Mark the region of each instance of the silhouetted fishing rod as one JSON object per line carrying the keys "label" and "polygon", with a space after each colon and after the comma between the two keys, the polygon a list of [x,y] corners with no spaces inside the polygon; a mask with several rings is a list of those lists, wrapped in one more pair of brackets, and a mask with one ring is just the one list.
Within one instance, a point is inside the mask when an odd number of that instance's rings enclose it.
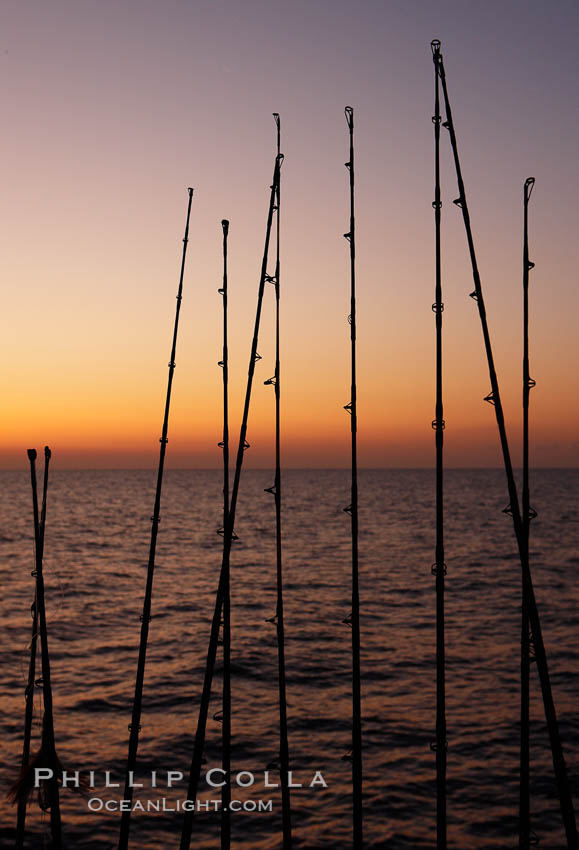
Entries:
{"label": "silhouetted fishing rod", "polygon": [[435,216],[435,301],[431,307],[435,314],[436,338],[436,389],[435,418],[432,423],[435,434],[436,466],[436,530],[435,561],[431,569],[435,577],[436,601],[436,740],[433,746],[436,753],[437,798],[437,850],[445,850],[447,843],[446,783],[447,754],[445,680],[445,608],[444,601],[446,567],[444,546],[443,435],[445,424],[443,416],[443,391],[442,316],[443,310],[441,274],[441,213],[440,164],[440,127],[441,123],[438,67],[440,42],[436,40],[432,44],[435,79],[435,113],[433,117],[435,149],[435,198],[433,205]]}
{"label": "silhouetted fishing rod", "polygon": [[[222,564],[212,621],[204,679],[189,778],[187,798],[195,806],[203,756],[207,718],[220,628],[225,582],[225,573],[228,568],[232,543],[237,537],[234,531],[235,515],[244,453],[249,447],[246,437],[252,386],[256,362],[261,359],[257,349],[262,306],[265,283],[268,278],[267,265],[272,222],[283,155],[279,154],[276,158],[268,212],[264,252],[262,261],[253,338],[249,363],[245,400],[232,490],[227,521],[224,531],[224,540]],[[184,817],[180,845],[181,850],[190,850],[194,811],[186,811]]]}
{"label": "silhouetted fishing rod", "polygon": [[[275,623],[277,634],[278,659],[279,720],[280,728],[279,759],[281,788],[282,792],[282,814],[283,846],[284,850],[291,850],[292,844],[290,791],[288,782],[289,756],[286,687],[284,614],[283,597],[282,542],[281,511],[281,452],[280,429],[280,249],[280,186],[278,182],[276,204],[276,257],[275,274],[270,281],[274,284],[276,304],[275,325],[275,372],[273,378],[268,379],[265,384],[274,386],[275,396],[275,479],[273,487],[266,489],[275,497],[276,525],[276,576],[277,592],[276,615],[268,621]],[[277,130],[277,152],[279,157],[281,144],[280,115],[273,112]]]}
{"label": "silhouetted fishing rod", "polygon": [[[36,596],[36,592],[31,607],[32,621],[28,678],[25,693],[25,714],[23,748],[21,763],[21,776],[23,776],[30,762],[30,747],[34,706],[34,697],[38,627],[38,618]],[[27,799],[25,795],[21,795],[18,799],[16,844],[16,850],[22,850],[24,846],[25,825],[27,806]]]}
{"label": "silhouetted fishing rod", "polygon": [[[503,410],[493,356],[479,272],[476,257],[464,184],[461,171],[456,138],[448,95],[443,61],[441,54],[437,62],[445,101],[446,121],[442,124],[449,132],[458,184],[459,196],[454,202],[462,211],[472,268],[475,289],[470,295],[477,303],[482,329],[492,391],[484,399],[494,406],[499,433],[510,502],[504,511],[512,516],[522,568],[524,595],[530,621],[535,657],[541,684],[545,714],[549,735],[561,809],[568,847],[575,850],[579,847],[573,806],[551,688],[546,654],[525,544],[523,525],[508,444]],[[441,50],[433,46],[433,50]]]}
{"label": "silhouetted fishing rod", "polygon": [[[151,536],[145,593],[141,618],[141,630],[134,699],[131,720],[129,727],[130,732],[124,794],[123,800],[133,801],[133,778],[137,756],[142,708],[142,701],[147,645],[151,615],[151,603],[157,538],[160,519],[160,509],[164,464],[166,451],[170,402],[175,363],[178,327],[181,304],[193,190],[189,187],[186,223],[183,246],[171,351],[162,433],[160,440],[160,451],[154,508],[152,517]],[[118,849],[124,850],[128,847],[130,826],[131,806],[122,812]]]}
{"label": "silhouetted fishing rod", "polygon": [[35,449],[28,449],[28,456],[30,464],[35,537],[36,565],[35,563],[36,596],[41,652],[42,683],[44,707],[42,730],[41,749],[33,763],[39,767],[51,768],[54,772],[54,778],[47,781],[47,806],[50,810],[52,845],[55,850],[62,850],[62,834],[58,784],[56,777],[60,764],[56,751],[54,727],[52,691],[45,604],[45,591],[43,571],[43,557],[46,514],[46,500],[51,450],[45,446],[44,453],[45,460],[41,517],[39,519],[36,468],[37,453]]}
{"label": "silhouetted fishing rod", "polygon": [[[529,373],[529,307],[528,302],[529,272],[535,265],[529,261],[528,232],[528,205],[535,181],[532,177],[525,181],[523,189],[524,222],[523,243],[523,433],[523,472],[522,495],[522,516],[524,544],[528,559],[529,550],[530,521],[536,514],[530,507],[529,496],[529,403],[530,389],[536,385]],[[530,824],[530,639],[529,618],[523,584],[521,638],[521,719],[520,742],[520,791],[519,814],[519,849],[525,850],[529,847],[533,836]]]}
{"label": "silhouetted fishing rod", "polygon": [[345,106],[345,114],[349,132],[349,160],[345,165],[349,172],[350,200],[350,230],[343,236],[348,240],[350,248],[350,284],[351,300],[349,317],[351,348],[351,389],[350,402],[343,408],[351,415],[351,503],[343,510],[351,516],[352,559],[352,611],[346,622],[352,627],[352,776],[353,798],[353,846],[356,850],[363,847],[362,772],[361,690],[360,653],[360,624],[359,601],[358,526],[357,433],[356,335],[355,243],[354,170],[354,113],[351,107]]}
{"label": "silhouetted fishing rod", "polygon": [[[224,567],[223,606],[223,682],[222,705],[222,755],[223,785],[221,791],[221,850],[229,850],[231,834],[231,816],[230,812],[231,790],[231,639],[230,616],[230,566],[228,560]],[[223,233],[223,283],[219,292],[222,296],[223,304],[223,351],[221,364],[223,371],[223,439],[221,445],[223,449],[223,495],[224,499],[223,510],[223,535],[228,524],[229,504],[229,440],[228,385],[228,306],[227,245],[229,222],[225,219],[221,221]]]}
{"label": "silhouetted fishing rod", "polygon": [[[24,727],[23,750],[21,764],[21,777],[24,777],[30,761],[30,750],[34,705],[34,694],[36,671],[36,661],[38,630],[38,615],[37,594],[35,589],[34,600],[31,607],[32,621],[28,678],[25,693],[25,722]],[[37,534],[43,552],[44,544],[44,529],[46,514],[46,508],[48,477],[48,462],[45,466],[43,486],[42,506],[38,530],[36,524],[38,510],[35,495],[35,488],[33,484],[33,505],[35,529],[35,547],[37,538]],[[16,850],[21,850],[24,846],[25,825],[27,805],[27,793],[22,793],[18,798]],[[37,570],[32,573],[33,577]]]}

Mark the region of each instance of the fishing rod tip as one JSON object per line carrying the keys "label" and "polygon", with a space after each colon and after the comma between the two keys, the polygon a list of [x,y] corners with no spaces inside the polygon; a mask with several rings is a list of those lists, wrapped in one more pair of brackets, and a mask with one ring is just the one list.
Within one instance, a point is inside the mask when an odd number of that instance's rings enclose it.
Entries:
{"label": "fishing rod tip", "polygon": [[433,39],[431,42],[431,47],[433,54],[435,54],[439,52],[441,47],[441,41],[438,39]]}
{"label": "fishing rod tip", "polygon": [[27,455],[30,461],[36,460],[37,456],[37,452],[36,449],[28,449],[27,451]]}
{"label": "fishing rod tip", "polygon": [[530,177],[525,180],[524,186],[524,194],[526,202],[529,202],[535,183],[535,177]]}
{"label": "fishing rod tip", "polygon": [[49,460],[51,457],[51,451],[49,447],[45,445],[44,450],[44,455],[46,460]]}
{"label": "fishing rod tip", "polygon": [[280,123],[280,117],[279,113],[275,112],[273,112],[272,115],[277,126],[279,127]]}
{"label": "fishing rod tip", "polygon": [[189,196],[192,196],[194,191],[195,190],[191,187],[188,187],[188,190]]}
{"label": "fishing rod tip", "polygon": [[227,233],[229,228],[229,220],[225,219],[224,218],[221,222],[221,223],[224,233]]}

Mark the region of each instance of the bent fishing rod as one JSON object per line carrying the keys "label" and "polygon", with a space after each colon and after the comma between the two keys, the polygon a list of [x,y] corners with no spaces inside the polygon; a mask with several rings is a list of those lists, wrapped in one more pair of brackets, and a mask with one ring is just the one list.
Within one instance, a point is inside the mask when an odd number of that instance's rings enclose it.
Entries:
{"label": "bent fishing rod", "polygon": [[129,842],[130,823],[133,794],[133,777],[136,764],[141,725],[142,703],[147,646],[151,616],[152,591],[155,566],[156,547],[160,517],[160,511],[164,466],[166,450],[170,404],[175,362],[178,328],[182,297],[183,285],[193,193],[193,189],[189,187],[186,223],[183,246],[171,351],[162,431],[154,507],[151,519],[152,524],[145,593],[141,618],[141,629],[135,688],[131,721],[128,728],[130,732],[124,792],[123,800],[129,800],[129,805],[122,812],[118,850],[126,850]]}
{"label": "bent fishing rod", "polygon": [[[275,394],[275,477],[274,486],[265,490],[274,496],[276,521],[276,587],[277,591],[276,614],[267,621],[276,624],[278,657],[279,727],[280,731],[279,756],[282,812],[283,850],[291,850],[292,844],[291,819],[291,805],[289,783],[289,753],[286,684],[284,607],[283,602],[282,524],[281,519],[282,493],[281,484],[281,426],[280,403],[281,394],[280,373],[280,180],[277,187],[276,206],[276,249],[275,274],[269,278],[275,289],[275,368],[273,377],[265,381],[265,385],[273,385]],[[273,113],[277,131],[277,154],[280,155],[281,143],[280,117],[278,113]]]}
{"label": "bent fishing rod", "polygon": [[348,318],[350,326],[351,358],[351,389],[350,402],[343,408],[351,415],[351,503],[343,510],[351,516],[352,561],[351,586],[351,615],[344,620],[351,626],[352,634],[352,756],[353,822],[353,850],[360,850],[363,846],[362,767],[361,691],[360,649],[359,563],[358,550],[358,480],[357,457],[357,391],[356,368],[356,290],[355,263],[354,132],[354,112],[351,106],[345,106],[345,113],[349,134],[349,159],[345,166],[349,172],[350,210],[349,230],[344,236],[349,243],[350,263],[350,314]]}
{"label": "bent fishing rod", "polygon": [[[529,272],[535,266],[529,259],[528,228],[528,207],[535,180],[532,176],[526,180],[523,187],[523,370],[522,378],[523,436],[522,522],[523,526],[524,548],[529,559],[530,521],[537,513],[530,507],[529,482],[529,403],[530,391],[535,385],[535,381],[529,375]],[[531,830],[530,804],[530,633],[529,618],[523,584],[521,630],[521,698],[520,761],[519,832],[519,850],[528,850],[532,841],[536,843],[535,837]]]}
{"label": "bent fishing rod", "polygon": [[[231,632],[230,609],[230,566],[228,560],[224,569],[222,633],[223,637],[222,752],[223,783],[221,791],[221,850],[229,850],[231,837],[231,816],[230,812],[231,790]],[[228,291],[227,256],[229,222],[225,219],[221,221],[223,234],[223,279],[222,286],[218,291],[222,295],[223,313],[223,340],[222,359],[219,363],[223,371],[223,438],[220,444],[223,450],[223,534],[228,523],[229,505],[229,415],[228,392]]]}
{"label": "bent fishing rod", "polygon": [[436,739],[431,746],[435,750],[437,795],[436,820],[437,850],[447,850],[447,796],[446,781],[447,759],[445,669],[445,579],[446,571],[444,541],[444,477],[443,438],[445,426],[443,415],[443,351],[442,318],[443,310],[441,272],[441,210],[442,206],[440,180],[440,129],[441,125],[439,72],[438,67],[440,42],[436,40],[432,42],[435,82],[435,113],[432,119],[434,128],[435,172],[435,198],[433,202],[435,221],[435,298],[432,309],[435,314],[436,342],[436,387],[435,418],[431,423],[435,432],[436,472],[436,527],[435,562],[430,569],[435,577],[436,607]]}
{"label": "bent fishing rod", "polygon": [[462,211],[475,288],[470,295],[477,304],[490,377],[491,391],[484,399],[494,407],[508,487],[509,503],[503,511],[511,515],[521,563],[524,597],[528,613],[535,657],[541,685],[546,721],[548,729],[564,829],[569,850],[577,850],[579,846],[573,806],[565,761],[561,743],[538,610],[536,602],[523,531],[523,524],[508,443],[503,409],[493,355],[480,276],[476,256],[465,189],[460,164],[455,131],[448,94],[444,67],[440,47],[432,46],[440,55],[437,62],[445,104],[446,119],[443,125],[449,132],[458,186],[459,196],[454,202]]}
{"label": "bent fishing rod", "polygon": [[204,678],[188,784],[187,799],[192,802],[191,808],[184,815],[180,845],[181,850],[189,850],[192,836],[194,811],[202,763],[207,721],[221,620],[225,581],[225,574],[228,569],[232,543],[237,537],[234,530],[235,517],[244,453],[250,446],[246,439],[249,412],[255,365],[261,358],[257,351],[262,306],[265,284],[268,278],[267,267],[271,231],[283,154],[276,157],[267,218],[265,244],[260,275],[254,331],[249,362],[245,399],[231,497],[226,525],[223,532],[224,540],[222,563],[211,626]]}
{"label": "bent fishing rod", "polygon": [[[41,651],[41,669],[44,710],[40,754],[35,758],[35,763],[52,768],[55,777],[59,764],[55,742],[52,685],[46,618],[43,560],[48,479],[51,451],[47,445],[44,449],[44,467],[42,509],[39,518],[36,467],[37,452],[34,448],[27,451],[30,464],[35,538],[35,554],[36,601]],[[48,793],[47,806],[50,810],[50,817],[52,844],[54,850],[62,850],[62,832],[58,782],[53,778],[47,782]]]}

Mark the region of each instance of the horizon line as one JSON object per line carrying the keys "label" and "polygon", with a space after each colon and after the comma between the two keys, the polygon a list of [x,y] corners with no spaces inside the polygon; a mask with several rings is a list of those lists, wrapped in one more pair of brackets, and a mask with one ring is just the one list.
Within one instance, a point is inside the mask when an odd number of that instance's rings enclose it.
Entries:
{"label": "horizon line", "polygon": [[[156,466],[125,467],[85,466],[69,466],[58,469],[53,463],[51,467],[54,471],[66,472],[71,471],[92,471],[115,472],[150,471],[158,471]],[[375,471],[435,471],[435,466],[358,466],[358,470]],[[350,471],[350,466],[322,466],[318,467],[310,466],[283,467],[281,471]],[[477,471],[481,470],[498,471],[505,471],[503,466],[453,466],[445,466],[446,471]],[[177,471],[222,471],[222,467],[217,466],[205,467],[197,466],[169,467],[164,468],[166,472]],[[556,470],[579,471],[579,466],[557,465],[536,465],[530,468],[537,470]],[[246,467],[244,471],[255,472],[265,471],[269,472],[275,467],[274,466]],[[13,472],[20,471],[20,467],[11,466],[7,467],[0,466],[0,472]],[[513,466],[513,470],[522,470],[522,466]],[[234,469],[234,464],[229,468]],[[22,469],[28,468],[23,465]]]}

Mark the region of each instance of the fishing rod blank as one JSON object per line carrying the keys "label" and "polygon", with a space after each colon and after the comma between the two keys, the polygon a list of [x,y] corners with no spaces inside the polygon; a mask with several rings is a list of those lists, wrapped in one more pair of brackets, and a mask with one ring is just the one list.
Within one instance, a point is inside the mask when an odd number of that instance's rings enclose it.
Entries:
{"label": "fishing rod blank", "polygon": [[234,530],[236,507],[244,453],[249,447],[246,437],[252,387],[256,361],[261,359],[257,349],[262,306],[265,283],[270,277],[267,273],[267,265],[271,230],[283,154],[276,156],[272,186],[270,188],[270,197],[267,221],[265,242],[258,293],[254,332],[249,363],[246,392],[230,505],[224,533],[224,541],[222,563],[218,587],[212,620],[205,672],[188,785],[187,798],[190,802],[191,808],[184,815],[180,845],[181,850],[189,850],[191,841],[195,803],[202,764],[206,727],[221,619],[225,582],[225,573],[228,568],[232,544],[236,536]]}
{"label": "fishing rod blank", "polygon": [[[30,750],[34,705],[34,697],[38,627],[38,613],[36,593],[31,607],[32,621],[28,678],[25,693],[25,715],[23,749],[21,763],[21,776],[23,776],[30,762]],[[24,844],[25,827],[27,804],[26,794],[22,794],[18,798],[16,844],[16,850],[23,850]]]}
{"label": "fishing rod blank", "polygon": [[[24,742],[22,748],[21,777],[23,777],[30,761],[30,743],[32,736],[32,722],[34,711],[34,693],[36,674],[36,652],[38,640],[38,611],[37,598],[35,589],[34,600],[31,606],[32,622],[32,631],[30,639],[30,654],[28,666],[28,679],[25,692],[24,729]],[[44,479],[42,491],[42,505],[38,530],[35,525],[38,514],[38,506],[35,494],[36,488],[33,484],[34,538],[36,543],[37,533],[43,553],[44,551],[44,527],[46,520],[46,499],[48,488],[48,464],[44,466]],[[16,829],[16,850],[21,850],[24,846],[24,833],[26,822],[26,809],[27,795],[24,793],[18,796],[18,815]],[[34,448],[29,452],[35,452]],[[31,453],[27,456],[31,459]]]}
{"label": "fishing rod blank", "polygon": [[[25,722],[24,727],[23,750],[21,762],[21,776],[23,778],[30,761],[30,750],[34,705],[34,695],[36,671],[36,663],[38,628],[38,610],[36,590],[31,608],[32,620],[28,678],[25,693]],[[22,850],[24,843],[25,827],[27,804],[27,796],[25,792],[18,796],[16,850]],[[38,534],[43,550],[44,544],[44,527],[46,515],[46,508],[48,477],[48,467],[45,465],[41,516]],[[35,543],[37,538],[36,519],[38,511],[34,495],[35,487],[33,487],[33,506],[35,521]]]}
{"label": "fishing rod blank", "polygon": [[356,299],[355,276],[355,223],[354,190],[354,113],[352,107],[346,106],[345,113],[349,134],[349,160],[345,165],[349,172],[350,200],[350,223],[349,232],[344,235],[350,245],[350,314],[348,318],[350,326],[351,354],[351,392],[350,401],[345,407],[351,418],[351,502],[344,510],[351,516],[352,560],[352,612],[346,620],[352,628],[352,776],[353,798],[353,846],[355,850],[363,847],[362,774],[361,688],[360,654],[359,570],[358,560],[358,492],[357,469],[357,394],[356,371]]}
{"label": "fishing rod blank", "polygon": [[[224,572],[223,603],[223,624],[222,628],[223,642],[222,743],[222,757],[223,783],[221,791],[221,849],[226,850],[230,847],[231,829],[230,803],[231,799],[231,639],[230,616],[230,566],[228,561]],[[222,360],[219,365],[223,368],[223,439],[221,444],[223,452],[223,533],[228,524],[229,504],[229,436],[228,371],[228,304],[227,246],[229,223],[226,219],[221,221],[223,234],[223,282],[219,292],[222,296],[223,304],[223,347]]]}
{"label": "fishing rod blank", "polygon": [[[276,615],[268,621],[275,623],[277,634],[278,661],[279,719],[280,733],[279,758],[282,805],[283,850],[291,850],[292,844],[291,819],[291,807],[289,783],[289,754],[286,685],[284,609],[283,604],[282,536],[281,513],[281,438],[280,397],[281,393],[280,374],[280,186],[278,182],[276,202],[276,255],[275,274],[271,280],[275,288],[276,309],[275,316],[275,370],[273,378],[268,379],[265,384],[274,386],[275,398],[275,481],[273,486],[265,491],[274,495],[276,518],[276,578],[277,592]],[[280,119],[279,113],[273,113],[277,131],[277,152],[279,157],[281,148]]]}
{"label": "fishing rod blank", "polygon": [[432,45],[435,79],[435,113],[433,117],[435,149],[435,199],[433,203],[435,218],[435,301],[431,307],[435,314],[436,338],[436,392],[435,415],[432,425],[435,432],[436,470],[436,532],[435,561],[431,569],[435,577],[436,599],[436,740],[432,745],[436,755],[437,799],[437,850],[446,850],[447,840],[446,786],[447,750],[445,682],[445,616],[444,583],[446,572],[444,544],[443,433],[446,425],[443,417],[442,322],[443,309],[441,274],[441,215],[440,162],[440,128],[441,124],[438,63],[440,56],[440,41],[434,40]]}
{"label": "fishing rod blank", "polygon": [[118,849],[124,850],[128,847],[133,789],[132,777],[135,770],[139,740],[145,665],[151,610],[152,590],[155,565],[156,544],[160,519],[160,510],[163,474],[166,450],[169,414],[173,377],[174,373],[178,327],[181,304],[193,190],[189,187],[186,224],[184,237],[171,352],[163,423],[160,441],[160,451],[154,508],[152,517],[151,536],[145,593],[141,618],[141,630],[135,689],[131,721],[125,784],[123,799],[130,803],[122,812]]}
{"label": "fishing rod blank", "polygon": [[[36,604],[38,617],[41,651],[42,684],[44,705],[41,746],[40,752],[35,761],[40,765],[51,768],[56,776],[59,765],[55,742],[52,691],[45,604],[45,591],[43,571],[44,536],[46,516],[46,500],[51,450],[45,446],[44,453],[45,459],[43,489],[42,511],[39,519],[36,468],[37,451],[29,448],[28,455],[30,465],[35,535],[36,562],[35,566],[36,590]],[[47,806],[50,810],[51,833],[53,850],[62,850],[62,833],[58,781],[54,778],[47,782]]]}
{"label": "fishing rod blank", "polygon": [[[529,497],[529,403],[530,389],[536,385],[529,373],[529,306],[528,302],[529,272],[535,265],[529,261],[528,230],[528,205],[535,181],[532,177],[525,181],[523,189],[524,224],[523,229],[523,411],[523,472],[522,495],[522,517],[524,546],[529,559],[530,520],[537,514],[530,508]],[[520,789],[519,812],[519,850],[526,850],[535,839],[530,826],[530,636],[529,618],[523,584],[521,635],[521,719],[520,742]]]}
{"label": "fishing rod blank", "polygon": [[454,202],[462,211],[475,289],[470,295],[477,302],[492,389],[484,399],[494,407],[501,445],[509,495],[509,503],[504,512],[511,515],[522,567],[523,592],[529,618],[535,657],[541,685],[544,707],[557,783],[563,823],[569,850],[579,848],[574,812],[567,772],[559,733],[539,615],[536,602],[523,531],[523,524],[508,443],[503,410],[493,356],[479,271],[476,256],[465,189],[459,159],[455,132],[448,95],[443,59],[440,54],[438,66],[445,104],[446,120],[443,125],[449,132],[459,192],[459,196]]}

